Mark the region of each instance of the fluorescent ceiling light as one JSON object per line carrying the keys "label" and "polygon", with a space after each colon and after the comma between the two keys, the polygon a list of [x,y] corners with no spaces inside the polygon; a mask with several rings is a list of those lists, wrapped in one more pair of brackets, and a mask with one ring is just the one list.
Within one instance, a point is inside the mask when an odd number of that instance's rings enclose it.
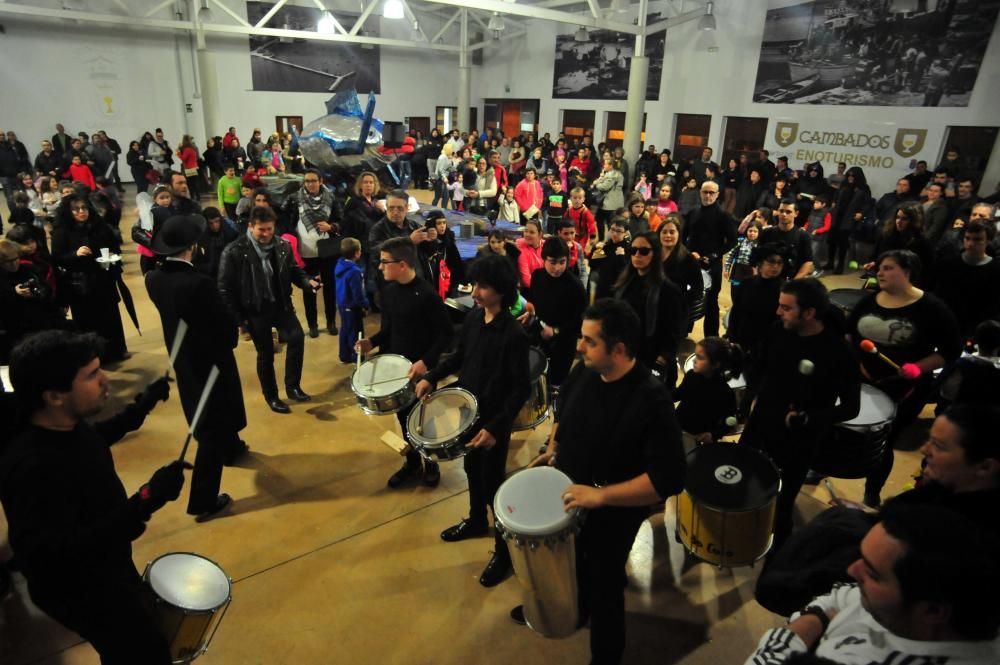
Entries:
{"label": "fluorescent ceiling light", "polygon": [[331,12],[329,11],[323,11],[317,25],[317,32],[321,34],[334,34],[336,30],[336,21]]}
{"label": "fluorescent ceiling light", "polygon": [[404,19],[404,9],[401,0],[385,0],[383,8],[383,17],[389,19]]}
{"label": "fluorescent ceiling light", "polygon": [[710,1],[706,5],[705,10],[706,8],[705,14],[699,19],[698,26],[699,29],[705,31],[712,31],[716,30],[716,21],[714,15],[713,16],[714,3]]}

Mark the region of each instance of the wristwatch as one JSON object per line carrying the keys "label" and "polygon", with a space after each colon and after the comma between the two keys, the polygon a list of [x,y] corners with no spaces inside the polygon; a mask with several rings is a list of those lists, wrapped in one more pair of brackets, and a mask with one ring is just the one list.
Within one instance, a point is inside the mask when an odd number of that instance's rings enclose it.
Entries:
{"label": "wristwatch", "polygon": [[817,605],[809,605],[799,612],[800,617],[808,615],[812,615],[819,619],[822,625],[823,633],[825,633],[830,623],[830,618],[824,609]]}

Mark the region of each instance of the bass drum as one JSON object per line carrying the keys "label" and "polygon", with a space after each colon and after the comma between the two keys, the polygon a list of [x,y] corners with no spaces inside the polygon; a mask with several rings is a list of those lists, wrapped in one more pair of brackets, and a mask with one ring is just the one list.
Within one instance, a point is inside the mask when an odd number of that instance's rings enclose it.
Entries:
{"label": "bass drum", "polygon": [[533,429],[545,421],[549,414],[549,398],[547,380],[548,361],[543,351],[536,347],[530,347],[529,352],[529,371],[531,382],[531,392],[527,401],[519,412],[512,425],[512,431],[516,432]]}
{"label": "bass drum", "polygon": [[779,472],[769,458],[755,449],[740,444],[710,443],[699,446],[688,453],[684,491],[677,497],[677,538],[694,556],[720,567],[751,565],[766,554],[772,542],[776,501],[781,485]]}

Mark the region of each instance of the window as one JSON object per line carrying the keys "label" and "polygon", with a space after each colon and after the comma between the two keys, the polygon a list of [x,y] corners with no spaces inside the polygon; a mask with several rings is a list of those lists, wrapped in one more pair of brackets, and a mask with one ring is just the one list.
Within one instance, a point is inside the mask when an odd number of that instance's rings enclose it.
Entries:
{"label": "window", "polygon": [[[973,178],[973,182],[977,189],[985,194],[992,193],[992,183],[983,189],[982,178],[994,146],[998,132],[998,127],[952,126],[948,126],[946,138],[941,147],[939,163],[946,157],[946,152],[949,147],[959,148],[959,163],[963,174]],[[929,168],[934,168],[937,164],[929,164]]]}
{"label": "window", "polygon": [[672,157],[673,161],[690,161],[700,157],[703,148],[707,146],[711,122],[711,115],[689,114],[676,114],[676,124]]}
{"label": "window", "polygon": [[[438,106],[436,109],[436,120],[435,125],[441,132],[449,132],[456,128],[457,122],[457,107],[444,107]],[[478,109],[473,106],[470,110],[470,119],[471,127],[465,128],[458,128],[465,133],[472,128],[477,128],[477,123]]]}
{"label": "window", "polygon": [[725,129],[722,155],[717,162],[724,168],[730,158],[739,160],[741,155],[747,155],[751,162],[757,161],[757,152],[763,149],[765,140],[768,123],[768,118],[738,117],[730,116],[725,118]]}
{"label": "window", "polygon": [[562,112],[563,118],[563,124],[562,131],[567,139],[576,139],[588,134],[592,135],[595,124],[596,111],[582,110],[565,110]]}
{"label": "window", "polygon": [[[607,127],[606,140],[608,146],[612,148],[622,146],[624,140],[625,112],[608,112],[606,127]],[[643,117],[642,129],[640,137],[640,149],[643,149],[646,137],[645,131],[647,115],[644,112]]]}
{"label": "window", "polygon": [[276,130],[279,134],[283,135],[292,131],[291,127],[294,126],[296,132],[301,132],[303,127],[303,116],[275,116],[275,122]]}

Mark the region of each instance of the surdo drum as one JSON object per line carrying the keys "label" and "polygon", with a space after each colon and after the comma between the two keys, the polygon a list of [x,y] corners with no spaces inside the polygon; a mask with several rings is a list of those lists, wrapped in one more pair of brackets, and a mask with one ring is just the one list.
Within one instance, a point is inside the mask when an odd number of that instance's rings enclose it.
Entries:
{"label": "surdo drum", "polygon": [[513,475],[501,485],[494,499],[495,526],[506,541],[516,576],[522,588],[524,614],[528,626],[545,637],[558,638],[570,635],[577,629],[579,618],[576,573],[575,540],[581,522],[578,511],[565,512],[562,496],[573,482],[565,473],[551,467],[538,467],[524,470]]}
{"label": "surdo drum", "polygon": [[383,354],[372,357],[362,364],[352,377],[351,387],[362,410],[369,415],[388,415],[404,409],[416,400],[415,387],[407,376],[412,364],[406,357],[394,354]]}
{"label": "surdo drum", "polygon": [[829,435],[822,440],[810,467],[820,474],[840,478],[864,478],[881,460],[896,409],[894,402],[886,393],[868,384],[861,384],[860,407],[858,415],[853,419],[837,424],[829,430]]}
{"label": "surdo drum", "polygon": [[154,618],[160,632],[168,643],[173,663],[189,663],[207,650],[231,600],[231,581],[220,567],[209,559],[193,553],[168,553],[147,564],[142,580],[150,593]]}
{"label": "surdo drum", "polygon": [[699,446],[687,454],[685,489],[677,498],[677,535],[682,544],[696,557],[721,567],[751,565],[765,555],[771,546],[776,503],[781,484],[778,470],[764,454],[745,445],[721,443],[710,443]]}
{"label": "surdo drum", "polygon": [[465,389],[454,387],[446,387],[433,392],[411,410],[407,418],[406,436],[412,447],[428,460],[452,460],[462,457],[470,451],[465,445],[477,434],[474,426],[478,419],[478,404],[474,395]]}
{"label": "surdo drum", "polygon": [[548,417],[549,403],[547,380],[548,362],[543,350],[532,346],[529,350],[529,371],[531,383],[531,392],[527,401],[518,413],[512,425],[512,431],[521,431],[535,428]]}

